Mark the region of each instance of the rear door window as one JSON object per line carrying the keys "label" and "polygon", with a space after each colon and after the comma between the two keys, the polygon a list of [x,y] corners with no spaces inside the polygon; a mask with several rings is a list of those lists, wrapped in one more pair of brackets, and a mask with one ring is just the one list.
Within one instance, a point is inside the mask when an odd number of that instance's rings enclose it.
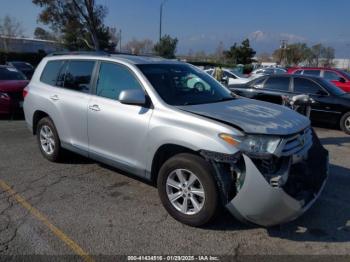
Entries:
{"label": "rear door window", "polygon": [[306,75],[316,76],[320,76],[320,72],[322,71],[318,70],[304,70],[303,74]]}
{"label": "rear door window", "polygon": [[294,92],[298,93],[309,94],[319,94],[323,89],[316,83],[308,79],[304,78],[296,77],[298,78],[294,78]]}
{"label": "rear door window", "polygon": [[48,61],[43,71],[41,76],[40,81],[44,83],[52,86],[56,86],[57,84],[58,75],[59,75],[61,69],[65,62],[64,60],[57,60],[53,61]]}
{"label": "rear door window", "polygon": [[288,92],[289,90],[290,78],[288,77],[271,77],[265,82],[264,89],[275,90],[279,91]]}
{"label": "rear door window", "polygon": [[63,87],[72,90],[85,93],[89,93],[90,91],[90,86],[93,70],[95,65],[95,61],[80,61],[72,60],[67,64],[66,69],[64,73],[63,71],[59,78],[60,82],[64,79]]}

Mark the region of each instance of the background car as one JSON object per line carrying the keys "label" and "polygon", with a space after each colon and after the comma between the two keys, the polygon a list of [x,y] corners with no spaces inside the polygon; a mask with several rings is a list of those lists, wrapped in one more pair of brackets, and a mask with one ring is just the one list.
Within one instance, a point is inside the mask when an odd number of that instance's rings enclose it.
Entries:
{"label": "background car", "polygon": [[208,86],[208,84],[196,76],[196,75],[191,74],[186,76],[185,76],[183,80],[184,80],[185,84],[184,86],[186,86],[189,88],[194,88],[198,90],[199,91],[210,90],[210,86]]}
{"label": "background car", "polygon": [[346,92],[350,92],[350,75],[349,73],[342,70],[335,69],[331,68],[325,68],[315,67],[311,68],[305,67],[296,67],[288,69],[288,73],[291,74],[307,75],[318,76],[324,78],[329,81],[333,83],[338,87],[342,89]]}
{"label": "background car", "polygon": [[[229,85],[236,84],[246,83],[250,81],[251,79],[245,77],[237,72],[234,71],[230,69],[224,68],[223,71],[223,81]],[[207,69],[209,70],[205,70],[205,72],[213,76],[214,72],[214,69]]]}
{"label": "background car", "polygon": [[34,72],[34,67],[29,63],[22,61],[9,61],[11,62],[7,62],[7,66],[8,65],[12,66],[23,73],[27,78],[27,79],[31,79],[32,76]]}
{"label": "background car", "polygon": [[23,74],[16,69],[10,66],[0,66],[0,114],[5,114],[7,115],[15,113],[22,110],[23,102],[23,91],[24,87],[26,87],[29,82]]}
{"label": "background car", "polygon": [[249,74],[249,78],[252,79],[260,77],[265,75],[282,74],[283,74],[287,72],[286,70],[282,68],[273,67],[270,67],[266,68],[259,68],[254,70]]}
{"label": "background car", "polygon": [[302,75],[291,75],[285,74],[283,75],[274,75],[261,77],[250,82],[244,85],[236,85],[228,87],[236,94],[250,98],[266,101],[278,104],[282,104],[282,96],[293,96],[297,94],[307,94],[316,102],[311,105],[311,121],[320,122],[331,124],[339,124],[342,130],[348,134],[350,134],[350,94],[343,91],[324,79],[319,77],[306,76]]}

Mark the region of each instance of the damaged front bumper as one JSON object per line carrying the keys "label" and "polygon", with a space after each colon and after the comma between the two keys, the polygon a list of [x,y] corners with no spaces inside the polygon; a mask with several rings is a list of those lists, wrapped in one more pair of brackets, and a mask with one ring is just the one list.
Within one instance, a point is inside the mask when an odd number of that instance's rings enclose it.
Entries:
{"label": "damaged front bumper", "polygon": [[[226,179],[228,172],[223,169],[224,164],[213,163],[216,168],[219,187],[223,193],[224,204],[231,213],[239,220],[265,226],[271,226],[284,223],[293,220],[305,212],[316,200],[324,188],[328,175],[328,152],[321,144],[316,134],[312,131],[312,144],[310,148],[307,152],[303,151],[301,155],[295,154],[282,157],[276,160],[278,164],[274,171],[267,174],[266,168],[260,160],[254,159],[244,154],[241,155],[239,161],[237,155],[235,161],[231,162],[231,171],[235,169],[242,170],[238,172],[235,171],[230,174],[231,182]],[[229,190],[230,187],[235,187],[235,192]]]}

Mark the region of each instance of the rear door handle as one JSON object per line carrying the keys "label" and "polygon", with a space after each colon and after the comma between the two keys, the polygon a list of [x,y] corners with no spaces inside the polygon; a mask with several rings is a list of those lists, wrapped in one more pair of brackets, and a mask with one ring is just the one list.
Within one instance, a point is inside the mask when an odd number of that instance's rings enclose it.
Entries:
{"label": "rear door handle", "polygon": [[59,99],[58,95],[54,95],[49,98],[53,101],[55,101],[59,100]]}
{"label": "rear door handle", "polygon": [[95,104],[96,105],[91,105],[90,104],[89,109],[95,111],[100,111],[101,110],[99,106]]}

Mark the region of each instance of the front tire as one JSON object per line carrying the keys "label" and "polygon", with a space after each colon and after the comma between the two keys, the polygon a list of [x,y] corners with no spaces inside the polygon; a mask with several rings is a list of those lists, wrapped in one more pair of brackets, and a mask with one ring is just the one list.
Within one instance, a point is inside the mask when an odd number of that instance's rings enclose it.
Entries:
{"label": "front tire", "polygon": [[345,133],[350,135],[350,112],[346,113],[342,116],[342,117],[340,121],[340,126],[341,130],[345,132]]}
{"label": "front tire", "polygon": [[43,156],[50,161],[54,162],[58,162],[60,159],[62,151],[58,134],[54,124],[50,118],[46,117],[41,119],[38,123],[37,127],[37,131],[36,131],[39,148]]}
{"label": "front tire", "polygon": [[212,173],[213,171],[210,164],[200,157],[193,154],[182,153],[175,156],[166,161],[161,168],[159,172],[157,183],[159,195],[163,205],[170,215],[182,223],[192,226],[201,226],[207,224],[214,218],[218,208],[218,193],[215,181]]}

